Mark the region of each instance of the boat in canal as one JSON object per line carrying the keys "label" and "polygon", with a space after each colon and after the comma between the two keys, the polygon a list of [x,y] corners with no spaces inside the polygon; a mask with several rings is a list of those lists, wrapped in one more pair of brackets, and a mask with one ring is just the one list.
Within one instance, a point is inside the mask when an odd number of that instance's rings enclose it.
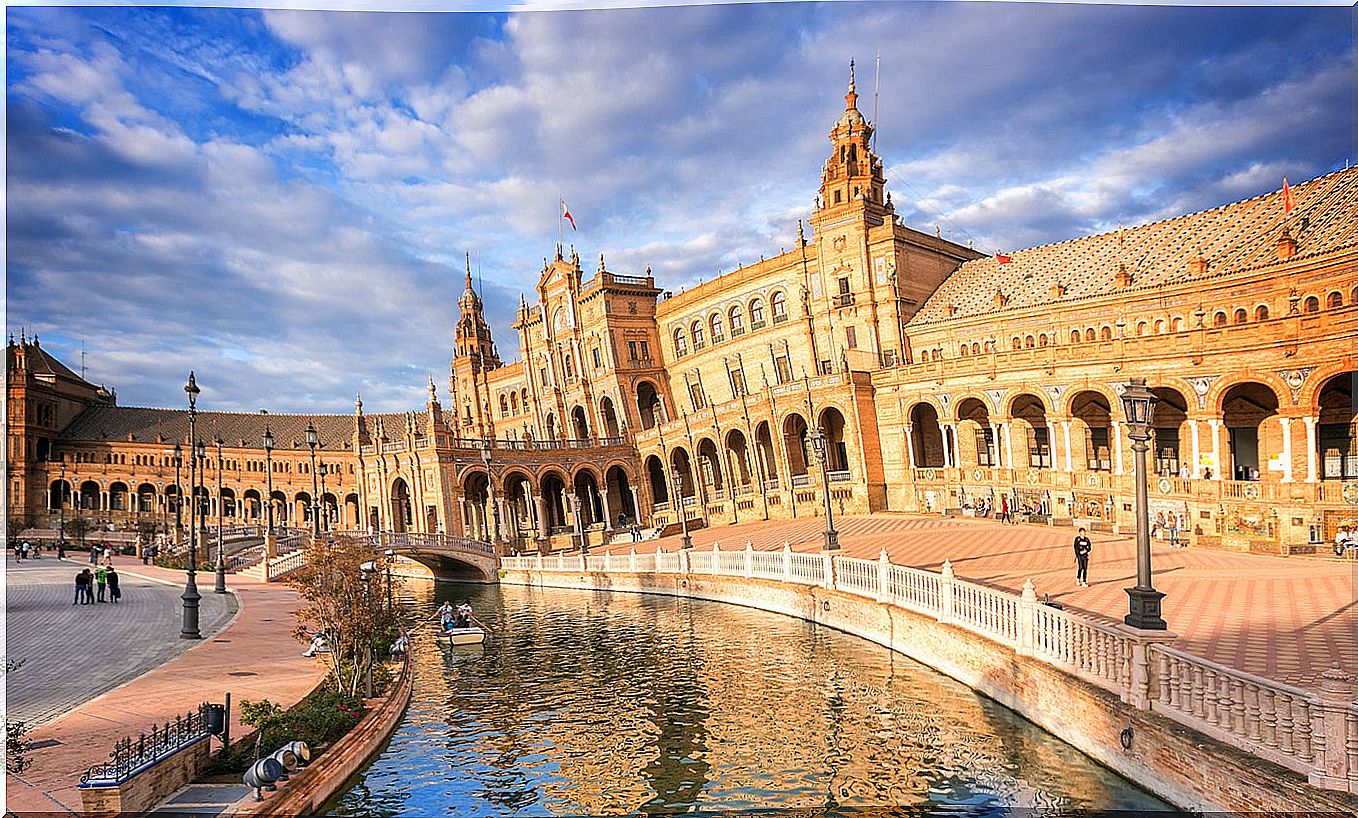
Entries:
{"label": "boat in canal", "polygon": [[437,634],[438,639],[447,639],[451,645],[464,645],[479,644],[485,641],[486,630],[476,625],[466,627],[455,627],[444,629]]}

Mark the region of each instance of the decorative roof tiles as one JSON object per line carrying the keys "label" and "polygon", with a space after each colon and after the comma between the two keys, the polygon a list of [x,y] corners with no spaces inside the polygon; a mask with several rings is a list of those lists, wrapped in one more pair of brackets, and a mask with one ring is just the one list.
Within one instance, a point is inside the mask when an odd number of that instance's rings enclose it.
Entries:
{"label": "decorative roof tiles", "polygon": [[[318,451],[351,450],[354,430],[354,417],[350,415],[303,415],[209,412],[199,411],[196,417],[196,432],[208,444],[220,435],[226,447],[263,449],[263,433],[267,427],[273,432],[276,450],[307,450],[305,430],[309,423],[318,431],[319,440]],[[59,436],[64,441],[124,441],[172,444],[189,440],[189,415],[187,409],[170,409],[108,406],[92,406],[75,419]]]}

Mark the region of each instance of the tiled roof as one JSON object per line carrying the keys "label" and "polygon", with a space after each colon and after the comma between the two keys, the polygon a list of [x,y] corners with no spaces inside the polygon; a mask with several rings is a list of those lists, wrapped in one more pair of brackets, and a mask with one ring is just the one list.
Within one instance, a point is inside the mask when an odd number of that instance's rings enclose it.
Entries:
{"label": "tiled roof", "polygon": [[[88,385],[94,387],[42,348],[36,340],[20,342],[25,356],[26,365],[30,371],[37,375],[48,375]],[[14,359],[18,346],[12,340],[7,349],[9,360],[8,364],[10,368],[14,367]]]}
{"label": "tiled roof", "polygon": [[[199,437],[210,442],[220,435],[227,447],[264,449],[262,437],[266,427],[273,432],[276,450],[307,450],[305,427],[313,424],[319,435],[318,451],[348,450],[352,448],[354,416],[350,415],[303,415],[209,412],[197,412],[196,430]],[[105,406],[94,406],[83,412],[59,436],[64,441],[128,441],[149,443],[166,442],[187,441],[189,434],[189,417],[187,409],[171,409]]]}
{"label": "tiled roof", "polygon": [[[1003,295],[1005,312],[1086,297],[1106,295],[1238,273],[1277,262],[1276,245],[1285,227],[1298,244],[1294,260],[1354,246],[1358,241],[1358,167],[1333,173],[1292,187],[1297,207],[1285,216],[1281,191],[1154,223],[1009,253],[1012,262],[1002,264],[993,256],[964,263],[931,296],[910,323],[917,324],[996,312],[997,292]],[[1116,281],[1121,264],[1131,276],[1130,285],[1120,287]],[[1207,263],[1205,269],[1194,269],[1191,262],[1200,254]],[[1051,290],[1057,283],[1065,287],[1063,296],[1054,298]]]}

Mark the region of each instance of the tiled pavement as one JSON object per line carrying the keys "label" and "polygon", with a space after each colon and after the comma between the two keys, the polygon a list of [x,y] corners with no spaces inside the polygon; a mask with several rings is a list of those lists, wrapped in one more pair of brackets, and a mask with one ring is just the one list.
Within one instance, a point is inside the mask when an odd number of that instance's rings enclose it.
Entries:
{"label": "tiled pavement", "polygon": [[[319,682],[325,670],[317,661],[301,657],[302,646],[291,637],[299,596],[286,585],[254,583],[232,575],[228,582],[240,604],[239,615],[222,631],[133,680],[74,707],[70,711],[32,732],[28,738],[39,743],[53,742],[31,754],[33,766],[21,775],[6,776],[6,809],[23,814],[80,812],[80,796],[76,786],[82,771],[106,758],[117,740],[189,711],[204,701],[221,702],[228,690],[233,698],[233,736],[243,735],[237,702],[267,698],[286,707],[296,702]],[[120,575],[138,574],[176,585],[182,582],[183,573],[144,566],[131,558],[117,558]],[[103,638],[95,644],[108,651],[119,651],[119,644]],[[213,597],[209,573],[204,598]]]}
{"label": "tiled pavement", "polygon": [[[1166,593],[1162,611],[1170,630],[1179,634],[1175,647],[1222,664],[1282,682],[1315,689],[1319,674],[1335,664],[1358,677],[1358,561],[1323,558],[1264,556],[1190,547],[1176,550],[1155,541],[1151,551],[1155,587]],[[949,559],[958,577],[1016,591],[1031,577],[1040,598],[1044,593],[1067,607],[1119,622],[1128,607],[1124,588],[1136,584],[1135,542],[1130,535],[1095,534],[1088,589],[1074,583],[1073,529],[1022,524],[1006,525],[987,520],[889,515],[835,518],[841,546],[847,556],[874,558],[885,547],[893,562],[936,571]],[[694,531],[695,548],[743,548],[748,540],[755,549],[778,549],[786,539],[797,552],[821,549],[822,518],[760,522]],[[680,537],[672,536],[657,542],[664,550],[677,550]],[[657,540],[636,544],[638,552],[655,550]],[[632,543],[618,543],[608,550],[626,554]]]}
{"label": "tiled pavement", "polygon": [[[36,727],[78,705],[161,664],[197,643],[178,638],[182,622],[182,586],[140,571],[142,565],[119,567],[122,601],[73,606],[75,575],[89,563],[50,559],[16,561],[10,556],[6,562],[6,657],[24,664],[6,679],[6,703],[10,716]],[[210,573],[205,587],[200,587],[200,628],[205,637],[217,633],[238,610],[235,596],[213,594]]]}

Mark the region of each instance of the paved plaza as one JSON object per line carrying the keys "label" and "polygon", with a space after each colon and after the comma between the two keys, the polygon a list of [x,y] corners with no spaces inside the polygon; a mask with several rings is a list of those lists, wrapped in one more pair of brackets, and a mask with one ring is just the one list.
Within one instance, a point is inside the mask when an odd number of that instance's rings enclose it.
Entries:
{"label": "paved plaza", "polygon": [[[1155,587],[1166,593],[1162,611],[1170,630],[1179,634],[1175,647],[1227,666],[1315,690],[1319,674],[1335,664],[1358,676],[1358,561],[1323,558],[1267,556],[1189,547],[1176,549],[1155,541],[1151,551]],[[1090,563],[1090,588],[1079,587],[1074,582],[1073,529],[981,520],[880,514],[835,519],[842,551],[849,556],[875,559],[884,547],[894,563],[936,571],[949,559],[958,578],[1018,591],[1030,577],[1039,593],[1064,606],[1110,621],[1120,621],[1128,607],[1124,588],[1135,585],[1136,567],[1135,542],[1131,535],[1092,534],[1094,548]],[[759,550],[778,549],[787,540],[796,551],[813,551],[822,548],[823,518],[758,522],[693,531],[694,548],[743,548],[748,541]],[[679,549],[680,536],[635,544],[638,552]],[[623,542],[609,547],[612,553],[627,553],[634,545]]]}
{"label": "paved plaza", "polygon": [[[173,582],[136,562],[118,566],[122,601],[73,606],[75,575],[89,564],[78,557],[62,561],[52,558],[17,561],[6,556],[6,657],[24,664],[6,679],[9,716],[37,726],[106,691],[131,680],[199,643],[178,638],[182,622],[182,573]],[[200,573],[200,630],[208,638],[225,626],[238,609],[235,596],[212,593],[213,575]]]}
{"label": "paved plaza", "polygon": [[[265,584],[229,576],[232,595],[221,597],[211,593],[212,575],[207,574],[202,623],[221,630],[198,643],[179,639],[178,611],[167,600],[177,602],[184,573],[146,566],[131,558],[115,558],[126,591],[121,605],[71,606],[74,572],[82,563],[8,565],[10,652],[20,657],[15,637],[58,657],[57,644],[79,658],[76,674],[87,681],[75,689],[88,692],[84,702],[70,702],[28,737],[39,746],[30,755],[33,766],[22,774],[7,776],[6,795],[9,810],[22,813],[80,812],[79,777],[86,768],[105,760],[117,741],[192,710],[202,701],[222,702],[228,690],[233,698],[232,736],[244,735],[239,719],[241,701],[267,699],[286,707],[302,699],[326,673],[320,662],[300,656],[303,647],[291,637],[299,601],[296,591],[282,583]],[[21,682],[32,711],[51,709],[42,692],[30,693],[30,684],[55,683],[51,673],[62,664],[30,661],[10,680],[9,695],[13,705]],[[106,682],[97,690],[91,685],[105,676],[92,670],[101,654],[126,654],[128,664],[116,672],[136,677],[121,685]],[[49,575],[61,584],[64,606],[50,602],[44,591]],[[118,629],[95,622],[96,617],[110,620],[124,615],[143,622]],[[26,616],[41,627],[15,627],[16,618]],[[240,610],[232,619],[227,600],[238,600]],[[146,601],[137,608],[131,601],[143,594]]]}

